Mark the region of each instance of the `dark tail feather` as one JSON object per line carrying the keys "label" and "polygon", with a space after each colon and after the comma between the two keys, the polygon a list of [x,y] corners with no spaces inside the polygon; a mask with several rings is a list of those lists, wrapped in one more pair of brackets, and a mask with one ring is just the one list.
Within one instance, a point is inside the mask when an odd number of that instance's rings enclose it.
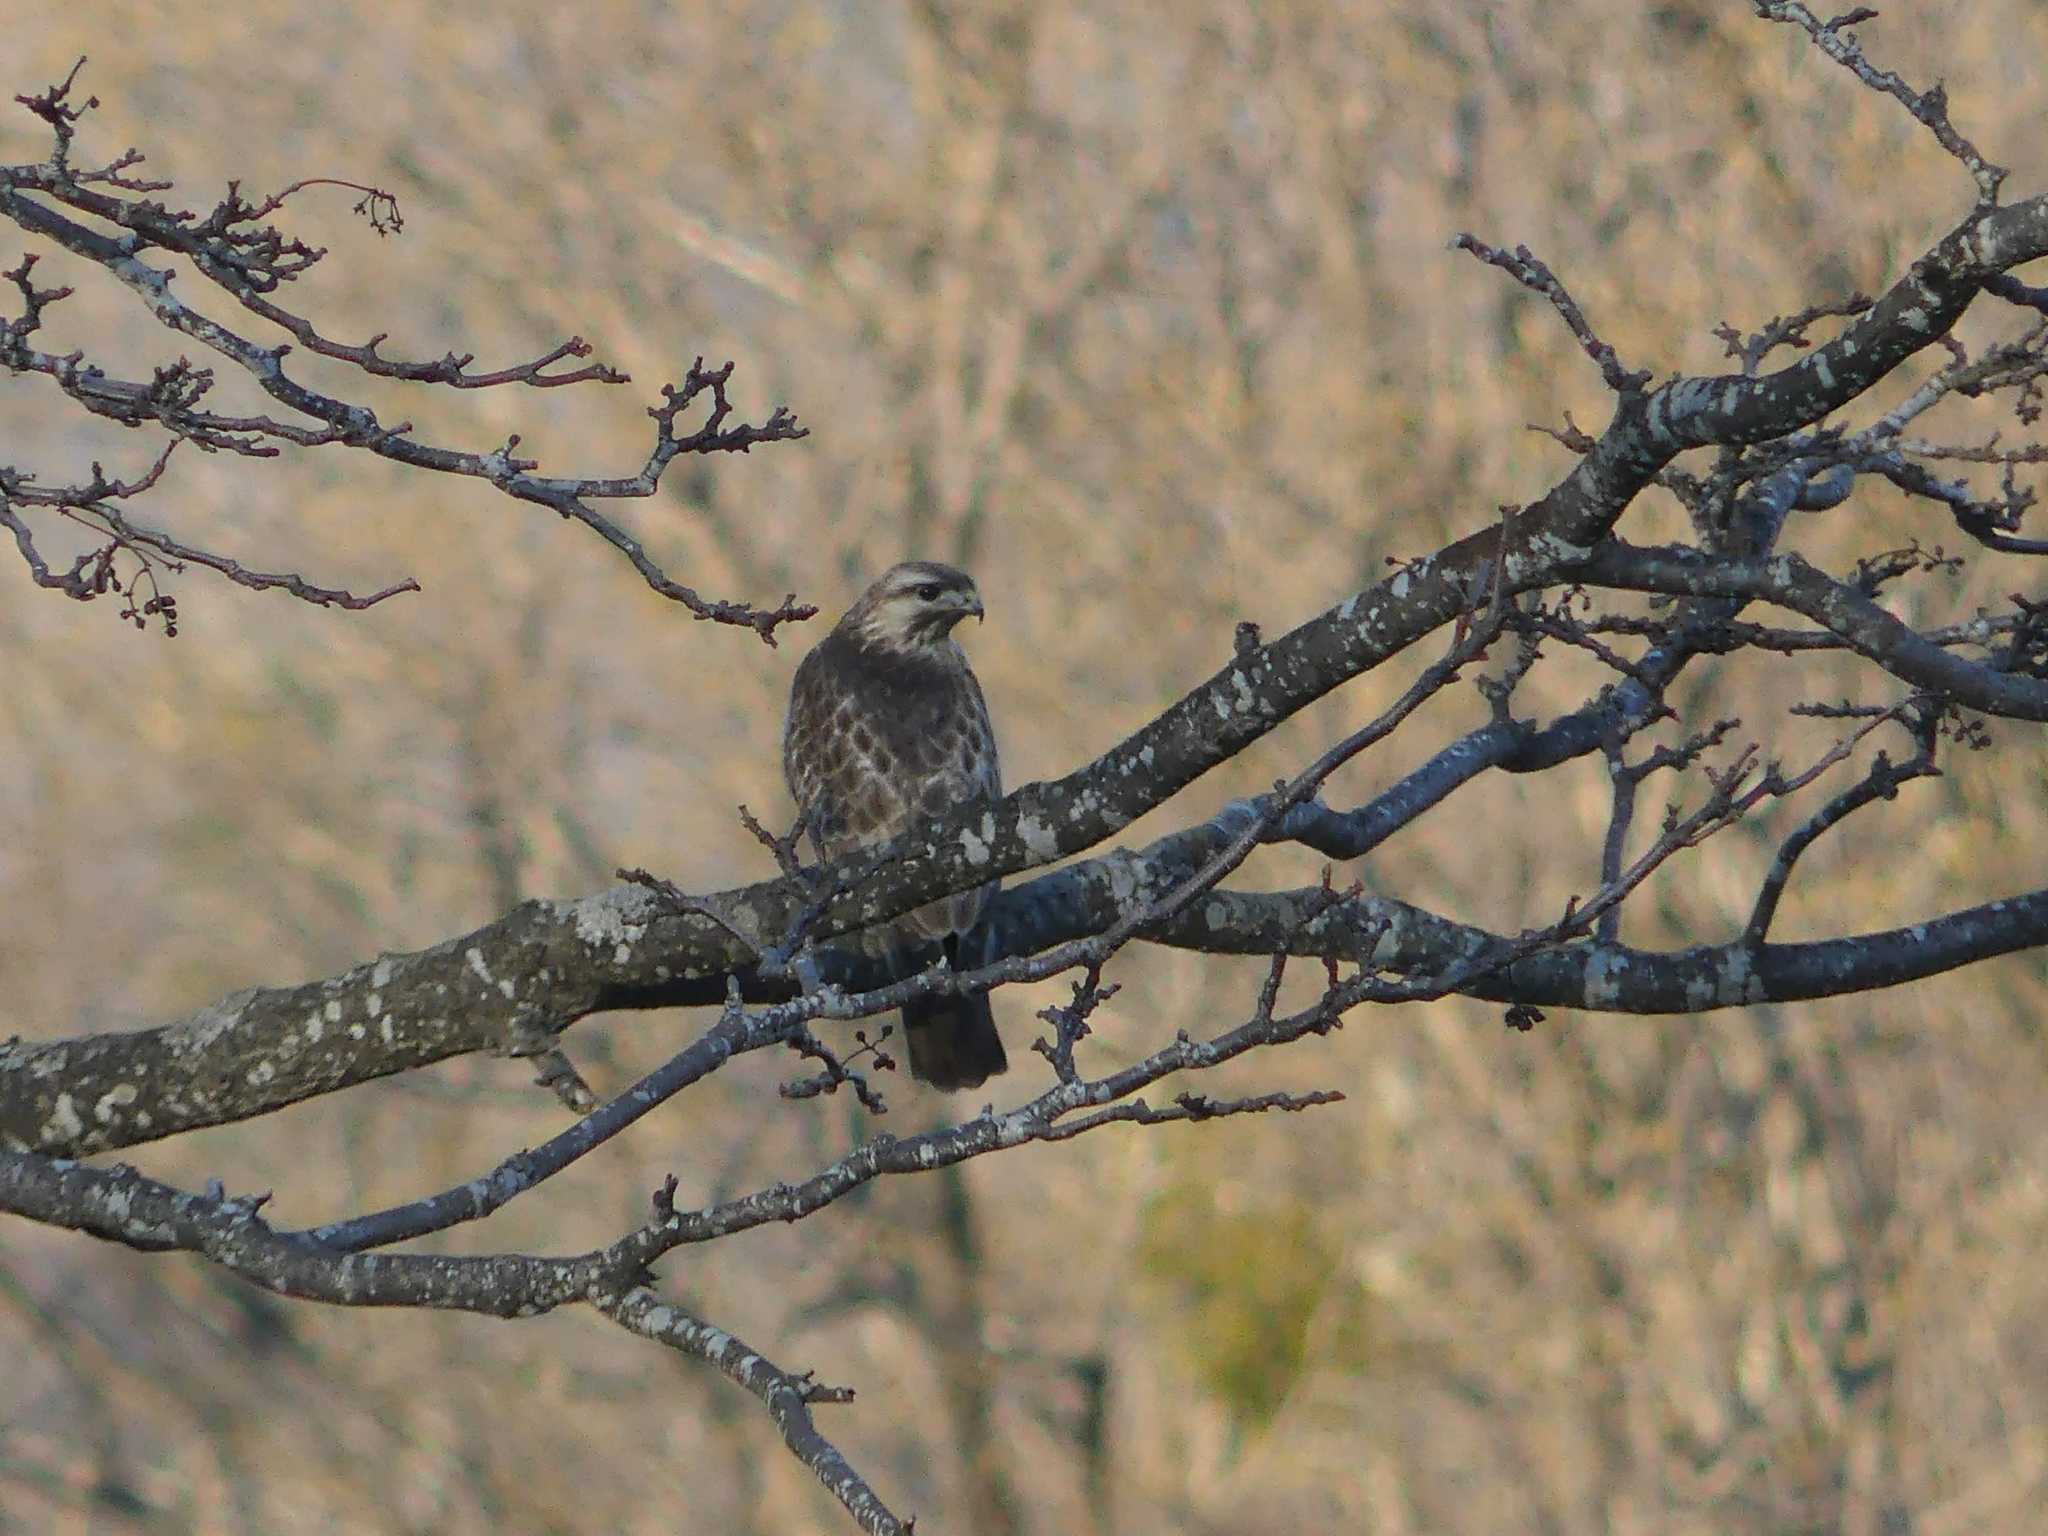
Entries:
{"label": "dark tail feather", "polygon": [[994,1022],[987,994],[960,997],[927,997],[914,1000],[902,1010],[911,1076],[943,1090],[972,1089],[1008,1069],[1005,1051]]}

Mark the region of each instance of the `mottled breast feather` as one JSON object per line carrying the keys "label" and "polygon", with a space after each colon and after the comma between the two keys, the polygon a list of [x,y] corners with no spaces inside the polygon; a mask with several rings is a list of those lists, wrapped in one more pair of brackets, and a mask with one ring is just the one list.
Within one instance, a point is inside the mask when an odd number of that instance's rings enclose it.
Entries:
{"label": "mottled breast feather", "polygon": [[[999,799],[1002,792],[997,747],[980,687],[958,646],[953,641],[905,652],[867,648],[836,629],[805,657],[796,674],[784,736],[784,772],[794,801],[812,815],[815,835],[828,857],[891,839],[918,820],[952,811],[970,801]],[[994,883],[913,910],[867,938],[883,946],[898,938],[935,939],[970,928],[997,887]]]}

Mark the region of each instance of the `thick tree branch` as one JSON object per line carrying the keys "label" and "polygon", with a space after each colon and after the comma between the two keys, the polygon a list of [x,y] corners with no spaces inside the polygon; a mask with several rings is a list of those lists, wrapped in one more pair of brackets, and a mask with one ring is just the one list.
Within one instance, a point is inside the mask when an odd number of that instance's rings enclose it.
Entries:
{"label": "thick tree branch", "polygon": [[[1466,995],[1497,1002],[1641,1015],[1690,1015],[1732,1007],[1791,1003],[1879,990],[1942,974],[1998,956],[2048,945],[2048,888],[1930,917],[1903,927],[1811,942],[1752,944],[1743,939],[1664,952],[1608,943],[1571,944],[1521,958],[1458,989]],[[1507,941],[1503,936],[1387,898],[1365,896],[1313,917],[1318,887],[1288,892],[1218,892],[1195,914],[1149,936],[1158,942],[1206,953],[1268,956],[1276,952],[1378,965],[1393,971],[1440,963],[1445,955],[1479,955]]]}

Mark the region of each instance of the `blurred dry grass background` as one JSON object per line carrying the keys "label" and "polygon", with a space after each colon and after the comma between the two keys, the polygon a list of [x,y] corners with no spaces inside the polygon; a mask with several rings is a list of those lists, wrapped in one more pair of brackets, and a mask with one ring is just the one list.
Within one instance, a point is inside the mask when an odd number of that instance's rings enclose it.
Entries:
{"label": "blurred dry grass background", "polygon": [[[1537,250],[1636,367],[1717,369],[1710,332],[1888,281],[1967,206],[1968,182],[1904,115],[1738,4],[1000,3],[209,4],[13,1],[0,40],[4,94],[40,89],[88,52],[92,149],[140,145],[191,205],[324,173],[397,191],[408,230],[380,242],[334,193],[301,196],[292,226],[334,253],[293,298],[332,334],[510,362],[579,331],[635,380],[620,390],[367,398],[471,448],[518,433],[552,471],[631,468],[645,449],[644,403],[695,354],[735,358],[742,409],[789,402],[815,435],[744,459],[678,464],[662,497],[624,514],[671,571],[716,595],[840,604],[899,555],[958,559],[980,576],[992,619],[970,638],[1015,783],[1074,767],[1214,668],[1241,617],[1281,629],[1549,484],[1567,456],[1523,423],[1605,420],[1598,380],[1544,307],[1443,244],[1459,228]],[[677,1256],[667,1283],[771,1356],[861,1391],[825,1425],[883,1493],[934,1531],[1953,1531],[2026,1528],[2048,1503],[2043,963],[2022,956],[1894,994],[1811,1008],[1661,1021],[1560,1017],[1524,1038],[1470,1004],[1358,1016],[1341,1036],[1243,1066],[1238,1082],[1345,1088],[1346,1106],[1293,1120],[1100,1137],[867,1192],[804,1224]],[[481,489],[327,451],[258,464],[185,456],[150,510],[185,537],[357,590],[412,573],[426,593],[343,616],[185,576],[179,639],[143,638],[0,567],[0,1029],[48,1037],[164,1019],[242,985],[300,979],[463,931],[526,895],[587,893],[627,861],[705,888],[763,872],[731,806],[782,809],[775,740],[801,633],[780,650],[685,620],[588,535]],[[843,1520],[733,1387],[577,1316],[522,1323],[290,1307],[179,1262],[15,1226],[0,1253],[0,1527],[25,1531],[835,1531]],[[477,1060],[140,1153],[168,1178],[276,1188],[283,1221],[331,1217],[461,1180],[561,1123],[518,1063]],[[1781,933],[1852,932],[2038,885],[2048,825],[2034,740],[2001,727],[1999,747],[1860,820],[1804,863]],[[668,1171],[697,1200],[810,1169],[862,1129],[845,1104],[783,1105],[755,1059],[455,1244],[573,1249],[614,1235]],[[1357,871],[1371,886],[1499,926],[1548,918],[1594,869],[1604,778],[1590,767],[1476,788]],[[2043,8],[1993,0],[1892,8],[1865,41],[1919,84],[1946,78],[1960,124],[2032,194],[2048,181]],[[1254,971],[1144,954],[1101,1022],[1106,1057],[1243,1011]],[[1643,894],[1629,936],[1670,943],[1738,927],[1772,844],[1742,831]],[[40,381],[0,379],[7,457],[58,474],[141,467],[150,445],[57,411]],[[1884,691],[1865,669],[1704,668],[1688,705],[1790,746],[1785,703]],[[1347,689],[1134,831],[1142,838],[1268,782],[1401,686],[1392,674]],[[176,349],[89,273],[49,334],[133,370]],[[698,1022],[664,1013],[590,1022],[570,1042],[601,1091],[657,1060]],[[1871,496],[1795,534],[1832,564],[1943,528]],[[1473,717],[1461,699],[1347,772],[1332,799],[1362,799]],[[1988,562],[1916,598],[1956,609],[2034,578]],[[0,156],[41,158],[40,125],[10,109]],[[1027,998],[1005,993],[1013,1059],[1030,1060]],[[1261,883],[1299,884],[1312,862],[1265,853]],[[1646,540],[1681,526],[1647,501],[1625,526]],[[1590,679],[1560,665],[1551,704]],[[936,1112],[900,1087],[896,1120]]]}

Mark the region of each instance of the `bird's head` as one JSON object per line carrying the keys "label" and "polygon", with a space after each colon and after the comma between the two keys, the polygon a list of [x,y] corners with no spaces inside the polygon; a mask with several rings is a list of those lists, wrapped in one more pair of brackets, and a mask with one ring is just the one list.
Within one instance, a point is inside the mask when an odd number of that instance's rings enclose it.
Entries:
{"label": "bird's head", "polygon": [[967,616],[984,617],[983,604],[972,578],[957,568],[934,562],[913,561],[896,565],[874,583],[840,622],[866,646],[908,653],[944,645],[954,627]]}

